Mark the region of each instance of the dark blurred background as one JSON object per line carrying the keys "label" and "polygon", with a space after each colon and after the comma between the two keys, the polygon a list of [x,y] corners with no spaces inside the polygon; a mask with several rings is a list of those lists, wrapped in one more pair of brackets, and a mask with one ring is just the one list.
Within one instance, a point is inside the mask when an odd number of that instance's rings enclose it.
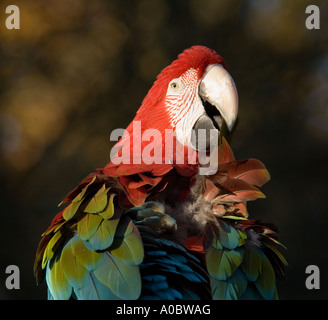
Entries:
{"label": "dark blurred background", "polygon": [[[279,282],[280,299],[328,299],[328,214],[327,210],[328,152],[328,1],[286,0],[143,0],[139,1],[35,0],[1,0],[0,5],[0,178],[1,182],[0,263],[0,299],[46,299],[46,285],[37,287],[32,272],[35,253],[40,237],[58,210],[57,205],[69,191],[89,173],[107,164],[112,143],[109,138],[112,129],[127,127],[157,74],[183,50],[191,45],[200,44],[214,49],[224,57],[238,88],[240,100],[240,122],[232,144],[237,159],[253,157],[262,160],[270,171],[272,179],[263,189],[268,198],[250,204],[249,211],[253,217],[273,222],[280,228],[280,240],[289,248],[285,252],[289,265],[286,282]],[[5,7],[14,4],[19,5],[21,16],[21,30],[7,30],[5,26]],[[5,286],[5,268],[12,264],[17,265],[21,272],[20,290],[7,290]],[[312,264],[317,265],[321,272],[320,290],[307,290],[305,286],[305,268]],[[321,30],[307,30],[305,9],[311,3],[320,7]]]}

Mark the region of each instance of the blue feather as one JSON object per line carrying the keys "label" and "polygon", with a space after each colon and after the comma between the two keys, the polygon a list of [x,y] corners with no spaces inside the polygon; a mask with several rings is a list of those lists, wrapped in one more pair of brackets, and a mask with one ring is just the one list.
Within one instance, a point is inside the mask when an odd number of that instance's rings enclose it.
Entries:
{"label": "blue feather", "polygon": [[161,281],[166,281],[166,277],[161,275],[147,275],[143,277],[144,280],[152,282]]}
{"label": "blue feather", "polygon": [[163,251],[149,251],[145,254],[152,256],[167,256],[167,252]]}
{"label": "blue feather", "polygon": [[183,295],[183,299],[192,300],[200,300],[200,298],[198,294],[197,294],[193,291],[187,288],[183,288],[182,291]]}

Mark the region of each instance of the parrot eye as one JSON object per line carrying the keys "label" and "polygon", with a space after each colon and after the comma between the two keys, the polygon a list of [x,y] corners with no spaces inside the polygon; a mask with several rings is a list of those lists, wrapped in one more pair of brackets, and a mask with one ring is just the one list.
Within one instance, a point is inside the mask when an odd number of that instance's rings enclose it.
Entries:
{"label": "parrot eye", "polygon": [[172,82],[170,85],[172,89],[177,89],[178,87],[178,86],[177,82]]}
{"label": "parrot eye", "polygon": [[170,95],[175,95],[180,93],[184,89],[184,85],[180,78],[176,78],[178,79],[173,79],[169,84],[168,88],[168,92],[166,92]]}

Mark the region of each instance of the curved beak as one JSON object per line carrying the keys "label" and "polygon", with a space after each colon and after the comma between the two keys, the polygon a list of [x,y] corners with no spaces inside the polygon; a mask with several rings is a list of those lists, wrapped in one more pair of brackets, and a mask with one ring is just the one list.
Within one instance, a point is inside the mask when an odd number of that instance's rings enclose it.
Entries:
{"label": "curved beak", "polygon": [[208,66],[203,77],[200,82],[199,87],[199,94],[202,100],[207,115],[221,128],[222,124],[222,120],[224,120],[229,131],[232,131],[238,115],[238,93],[234,82],[232,78],[222,65],[218,64],[214,64]]}

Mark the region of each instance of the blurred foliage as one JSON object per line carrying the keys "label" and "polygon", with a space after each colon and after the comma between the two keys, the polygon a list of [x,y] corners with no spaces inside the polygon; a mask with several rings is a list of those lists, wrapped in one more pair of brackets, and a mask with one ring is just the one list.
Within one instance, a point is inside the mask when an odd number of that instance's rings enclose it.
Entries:
{"label": "blurred foliage", "polygon": [[[240,101],[240,122],[232,145],[238,159],[253,157],[263,160],[273,177],[264,190],[268,198],[252,204],[250,210],[254,217],[276,223],[280,230],[281,241],[288,247],[286,255],[290,265],[286,281],[279,285],[281,299],[323,299],[328,297],[328,262],[326,228],[328,220],[325,200],[327,188],[328,96],[328,2],[303,0],[145,0],[138,1],[34,0],[1,0],[0,5],[0,87],[1,213],[0,236],[1,257],[0,262],[0,299],[45,299],[46,286],[36,287],[32,271],[35,252],[41,234],[57,212],[57,204],[84,176],[107,163],[113,142],[109,141],[110,132],[116,128],[124,128],[130,122],[157,74],[184,49],[195,44],[205,45],[219,52],[225,59],[239,91]],[[318,4],[321,15],[321,30],[307,30],[305,26],[305,7],[310,4]],[[321,289],[309,291],[305,287],[305,267],[311,264],[318,265],[321,271]],[[15,264],[21,269],[21,289],[9,291],[5,287],[5,266]],[[5,7],[14,4],[19,5],[21,17],[21,30],[7,30],[5,26]]]}

